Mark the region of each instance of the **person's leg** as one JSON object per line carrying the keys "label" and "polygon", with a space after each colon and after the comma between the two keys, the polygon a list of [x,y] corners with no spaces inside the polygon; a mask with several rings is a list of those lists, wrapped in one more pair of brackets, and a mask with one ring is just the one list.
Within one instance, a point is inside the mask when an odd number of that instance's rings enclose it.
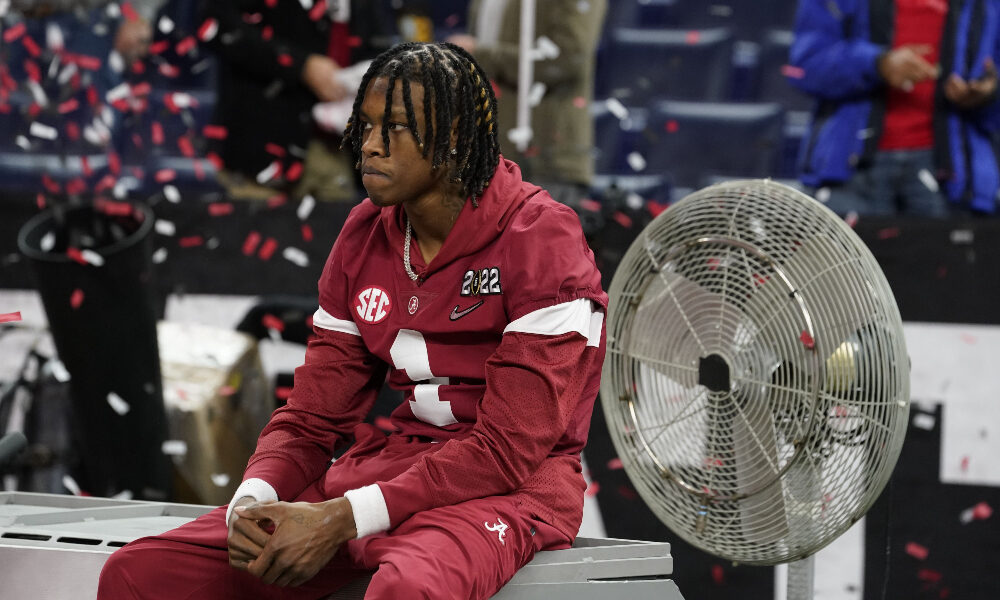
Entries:
{"label": "person's leg", "polygon": [[920,150],[900,153],[901,169],[901,176],[899,184],[899,191],[902,201],[902,213],[906,215],[942,218],[950,215],[950,208],[933,175],[934,171],[933,154],[931,150]]}
{"label": "person's leg", "polygon": [[[227,529],[224,522],[226,509],[225,505],[181,527],[158,536],[142,538],[123,547],[110,556],[101,573],[98,591],[98,600],[128,600],[170,598],[176,600],[208,598],[217,599],[312,599],[324,597],[362,574],[348,566],[346,553],[341,552],[314,578],[302,586],[285,588],[265,584],[250,574],[233,568],[229,565],[226,539]],[[323,501],[315,486],[307,489],[299,499],[305,501]]]}
{"label": "person's leg", "polygon": [[892,178],[892,167],[881,154],[876,154],[872,164],[858,169],[845,183],[821,187],[813,192],[815,197],[840,216],[845,216],[852,212],[860,216],[884,216],[896,214]]}
{"label": "person's leg", "polygon": [[540,549],[567,544],[571,542],[546,524],[535,520],[520,510],[516,499],[509,497],[490,497],[439,508],[415,515],[388,534],[374,535],[347,543],[354,566],[360,569],[376,569],[365,596],[366,600],[389,600],[401,598],[469,600],[492,597]]}

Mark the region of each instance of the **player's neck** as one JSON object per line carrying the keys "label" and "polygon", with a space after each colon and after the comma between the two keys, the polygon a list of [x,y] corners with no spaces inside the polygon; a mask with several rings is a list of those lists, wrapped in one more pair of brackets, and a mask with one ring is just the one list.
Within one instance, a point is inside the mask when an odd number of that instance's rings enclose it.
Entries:
{"label": "player's neck", "polygon": [[409,221],[413,231],[413,237],[417,240],[424,262],[428,264],[437,254],[454,226],[465,202],[460,192],[453,191],[449,193],[439,193],[404,204],[404,211]]}

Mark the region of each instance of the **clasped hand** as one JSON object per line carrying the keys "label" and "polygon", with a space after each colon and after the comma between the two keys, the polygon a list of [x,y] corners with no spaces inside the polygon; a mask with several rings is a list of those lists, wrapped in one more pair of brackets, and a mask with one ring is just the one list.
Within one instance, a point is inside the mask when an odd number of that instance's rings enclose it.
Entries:
{"label": "clasped hand", "polygon": [[297,586],[311,579],[328,563],[342,543],[357,536],[351,504],[343,497],[319,503],[257,502],[243,498],[234,509],[229,525],[228,544],[230,565],[258,577],[265,583],[283,586]]}

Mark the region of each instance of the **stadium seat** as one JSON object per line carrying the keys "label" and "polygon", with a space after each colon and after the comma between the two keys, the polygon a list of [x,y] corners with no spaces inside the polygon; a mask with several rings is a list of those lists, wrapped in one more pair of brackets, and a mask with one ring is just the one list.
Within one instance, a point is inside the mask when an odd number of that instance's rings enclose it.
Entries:
{"label": "stadium seat", "polygon": [[720,103],[664,101],[656,104],[652,110],[649,129],[650,143],[646,156],[647,173],[670,173],[675,186],[698,188],[707,174],[744,177],[764,177],[776,175],[782,142],[783,108],[775,103]]}
{"label": "stadium seat", "polygon": [[617,0],[609,5],[605,21],[605,30],[609,31],[620,28],[673,28],[678,26],[679,22],[678,7],[682,0]]}
{"label": "stadium seat", "polygon": [[726,27],[732,29],[735,39],[757,41],[767,28],[776,27],[790,28],[793,22],[796,0],[677,0],[673,13],[678,23],[677,27],[702,28]]}
{"label": "stadium seat", "polygon": [[598,57],[597,82],[599,96],[616,98],[626,104],[641,105],[655,99],[663,99],[720,101],[726,97],[731,77],[732,35],[729,29],[723,28],[696,30],[667,29],[656,30],[630,28],[611,30]]}

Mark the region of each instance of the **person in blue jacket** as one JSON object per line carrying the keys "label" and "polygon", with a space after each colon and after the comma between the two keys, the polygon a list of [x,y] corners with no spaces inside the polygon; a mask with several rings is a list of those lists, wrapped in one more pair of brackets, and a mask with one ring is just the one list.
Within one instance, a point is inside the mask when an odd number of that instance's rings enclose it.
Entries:
{"label": "person in blue jacket", "polygon": [[1000,182],[996,139],[1000,130],[1000,104],[997,100],[997,65],[1000,61],[1000,0],[800,0],[787,74],[791,83],[817,99],[809,131],[802,144],[799,159],[801,181],[838,214],[947,216],[950,212],[995,213]]}

